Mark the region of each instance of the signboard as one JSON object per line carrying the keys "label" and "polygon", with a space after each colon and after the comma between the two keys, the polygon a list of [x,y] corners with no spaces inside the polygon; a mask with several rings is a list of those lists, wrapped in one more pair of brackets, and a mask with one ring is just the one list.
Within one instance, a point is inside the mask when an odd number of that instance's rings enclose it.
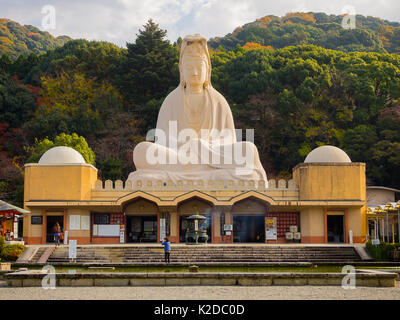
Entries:
{"label": "signboard", "polygon": [[69,240],[69,259],[76,259],[77,255],[77,240]]}
{"label": "signboard", "polygon": [[125,228],[124,230],[124,225],[120,225],[120,243],[124,243],[125,241],[125,237],[124,232]]}
{"label": "signboard", "polygon": [[372,241],[372,245],[379,245],[380,244],[380,240],[378,239],[372,239],[371,243]]}
{"label": "signboard", "polygon": [[81,218],[81,230],[90,230],[90,218],[91,217],[87,216],[82,215]]}
{"label": "signboard", "polygon": [[64,244],[67,245],[68,243],[68,231],[64,231]]}
{"label": "signboard", "polygon": [[97,225],[97,236],[120,237],[120,225]]}
{"label": "signboard", "polygon": [[80,230],[80,215],[70,215],[69,226],[69,230]]}
{"label": "signboard", "polygon": [[31,224],[34,225],[42,225],[43,223],[43,217],[41,216],[31,216]]}
{"label": "signboard", "polygon": [[224,224],[224,231],[233,231],[233,225],[231,224]]}
{"label": "signboard", "polygon": [[266,220],[266,232],[265,236],[266,240],[277,240],[277,218],[275,217],[267,217]]}
{"label": "signboard", "polygon": [[159,223],[160,221],[160,241],[162,241],[166,236],[166,219],[164,218],[160,218]]}

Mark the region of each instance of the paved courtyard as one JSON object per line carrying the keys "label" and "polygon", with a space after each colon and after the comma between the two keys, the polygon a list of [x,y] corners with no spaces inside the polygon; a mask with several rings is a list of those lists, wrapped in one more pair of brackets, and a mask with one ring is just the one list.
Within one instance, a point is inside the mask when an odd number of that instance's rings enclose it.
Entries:
{"label": "paved courtyard", "polygon": [[273,299],[280,300],[312,299],[319,300],[338,300],[366,299],[383,300],[400,300],[400,288],[372,288],[362,287],[351,290],[346,290],[339,287],[328,287],[306,286],[292,287],[282,286],[259,287],[223,286],[218,287],[212,286],[186,287],[80,287],[82,288],[62,287],[51,290],[47,290],[40,288],[9,288],[4,286],[0,288],[0,300],[17,300],[21,299],[28,300],[49,299],[47,300],[77,299],[103,299],[107,300],[112,299],[121,300],[125,299],[156,300],[168,299],[187,300],[192,296],[194,288],[197,293],[195,299],[217,300],[221,299],[232,300],[239,300],[243,299],[256,300],[269,300]]}

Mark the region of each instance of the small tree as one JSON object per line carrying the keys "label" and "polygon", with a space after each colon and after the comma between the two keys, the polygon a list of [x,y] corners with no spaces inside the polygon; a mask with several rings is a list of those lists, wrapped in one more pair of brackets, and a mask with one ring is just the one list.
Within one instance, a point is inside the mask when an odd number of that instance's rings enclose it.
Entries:
{"label": "small tree", "polygon": [[95,165],[95,157],[94,153],[87,143],[85,138],[74,133],[70,135],[63,133],[54,138],[54,142],[46,138],[40,141],[36,140],[34,147],[27,148],[27,151],[31,154],[26,163],[34,163],[38,162],[40,158],[45,152],[51,148],[58,146],[67,146],[72,148],[79,152],[83,157],[87,163]]}
{"label": "small tree", "polygon": [[122,162],[121,160],[111,156],[106,159],[101,165],[102,171],[102,176],[104,180],[109,180],[116,181],[114,180],[122,179]]}

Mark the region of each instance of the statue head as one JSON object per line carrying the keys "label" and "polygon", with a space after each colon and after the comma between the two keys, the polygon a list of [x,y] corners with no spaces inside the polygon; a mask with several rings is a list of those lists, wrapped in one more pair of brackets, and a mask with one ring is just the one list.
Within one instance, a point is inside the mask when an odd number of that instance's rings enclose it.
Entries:
{"label": "statue head", "polygon": [[211,85],[211,63],[209,53],[207,47],[207,42],[205,38],[198,34],[186,36],[184,39],[181,46],[181,51],[179,64],[180,76],[180,83],[185,88],[188,83],[199,84],[203,84],[204,89]]}

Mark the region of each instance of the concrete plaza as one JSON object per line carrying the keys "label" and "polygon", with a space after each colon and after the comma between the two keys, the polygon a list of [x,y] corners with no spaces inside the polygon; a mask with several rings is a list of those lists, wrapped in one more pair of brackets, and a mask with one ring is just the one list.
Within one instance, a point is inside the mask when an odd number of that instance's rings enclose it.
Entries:
{"label": "concrete plaza", "polygon": [[340,287],[328,286],[275,286],[261,287],[229,286],[165,287],[82,287],[78,288],[70,287],[62,287],[51,290],[38,287],[26,288],[13,288],[0,286],[0,300],[61,300],[65,299],[94,300],[100,299],[109,300],[122,300],[126,299],[141,300],[189,300],[193,293],[193,289],[197,293],[194,299],[207,300],[240,300],[244,299],[253,300],[363,300],[400,300],[400,288],[375,288],[361,287],[354,289],[344,289]]}

